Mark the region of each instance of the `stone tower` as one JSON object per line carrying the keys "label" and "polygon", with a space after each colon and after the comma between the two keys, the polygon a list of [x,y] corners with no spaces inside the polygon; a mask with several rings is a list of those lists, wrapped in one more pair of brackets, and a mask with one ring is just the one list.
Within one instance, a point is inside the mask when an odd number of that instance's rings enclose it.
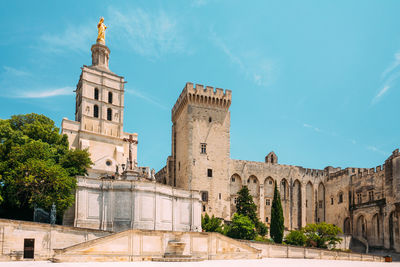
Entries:
{"label": "stone tower", "polygon": [[118,165],[125,164],[128,153],[128,144],[123,139],[134,139],[132,151],[134,160],[136,161],[137,155],[137,134],[123,133],[124,98],[124,78],[113,73],[109,68],[109,61],[110,49],[104,44],[98,42],[91,47],[92,55],[92,65],[88,66],[84,65],[76,89],[76,102],[75,121],[71,121],[64,118],[62,124],[62,133],[67,134],[71,148],[89,149],[93,163],[91,172],[115,172]]}
{"label": "stone tower", "polygon": [[202,197],[202,211],[216,216],[222,218],[229,219],[230,215],[230,205],[228,168],[230,157],[230,113],[229,109],[231,102],[231,90],[215,89],[208,86],[205,88],[201,85],[196,85],[194,88],[192,83],[187,83],[172,110],[172,153],[168,160],[168,184],[181,188],[189,190],[200,190]]}

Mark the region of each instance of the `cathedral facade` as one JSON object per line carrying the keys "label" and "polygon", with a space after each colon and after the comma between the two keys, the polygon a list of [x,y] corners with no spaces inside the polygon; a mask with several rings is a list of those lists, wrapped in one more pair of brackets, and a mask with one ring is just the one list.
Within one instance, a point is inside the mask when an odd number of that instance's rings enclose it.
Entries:
{"label": "cathedral facade", "polygon": [[229,221],[234,213],[237,195],[242,186],[247,185],[257,207],[259,218],[268,225],[271,218],[271,208],[275,182],[280,192],[286,230],[299,229],[309,223],[327,222],[339,226],[346,234],[350,234],[368,247],[386,248],[400,251],[400,154],[397,148],[382,165],[372,168],[335,168],[329,166],[323,169],[309,169],[299,166],[279,164],[277,155],[273,152],[268,153],[263,162],[230,159],[230,113],[229,108],[232,102],[232,91],[187,83],[172,109],[172,148],[165,167],[156,174],[157,181],[178,188],[200,191],[202,202],[202,213],[208,213]]}

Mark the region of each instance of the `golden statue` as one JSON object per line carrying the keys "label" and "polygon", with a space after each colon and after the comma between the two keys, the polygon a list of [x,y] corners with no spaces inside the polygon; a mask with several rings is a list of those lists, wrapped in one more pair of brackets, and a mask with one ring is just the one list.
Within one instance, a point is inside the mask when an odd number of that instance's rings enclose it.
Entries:
{"label": "golden statue", "polygon": [[97,44],[98,43],[100,43],[105,45],[105,31],[107,28],[107,26],[103,23],[105,18],[101,17],[99,22],[97,26],[98,30]]}

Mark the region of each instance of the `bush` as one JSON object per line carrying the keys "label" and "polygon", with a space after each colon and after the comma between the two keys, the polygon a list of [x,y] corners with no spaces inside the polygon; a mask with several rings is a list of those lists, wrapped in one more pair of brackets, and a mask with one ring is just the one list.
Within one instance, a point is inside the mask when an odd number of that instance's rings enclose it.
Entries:
{"label": "bush", "polygon": [[256,229],[258,234],[262,237],[265,237],[263,236],[267,235],[268,231],[268,227],[263,223],[259,221],[258,221],[256,225]]}
{"label": "bush", "polygon": [[336,236],[342,232],[340,228],[334,225],[323,222],[316,224],[309,224],[302,229],[307,239],[307,246],[322,248],[327,248],[329,245],[335,247],[336,244],[341,243],[342,239]]}
{"label": "bush", "polygon": [[306,243],[307,239],[302,230],[292,230],[285,238],[285,243],[289,245],[304,246]]}
{"label": "bush", "polygon": [[233,217],[232,222],[227,228],[226,231],[226,235],[232,238],[249,240],[253,240],[255,238],[257,234],[256,235],[255,227],[252,221],[246,216],[235,213]]}
{"label": "bush", "polygon": [[207,213],[205,215],[201,217],[202,229],[206,232],[215,232],[222,233],[222,220],[218,218],[215,218],[214,215],[212,215],[211,219]]}

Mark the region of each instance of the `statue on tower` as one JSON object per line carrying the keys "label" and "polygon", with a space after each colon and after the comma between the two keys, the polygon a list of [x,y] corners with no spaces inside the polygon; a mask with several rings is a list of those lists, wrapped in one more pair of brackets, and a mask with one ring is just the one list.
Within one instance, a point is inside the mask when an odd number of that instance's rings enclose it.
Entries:
{"label": "statue on tower", "polygon": [[102,43],[101,44],[105,45],[105,31],[107,28],[107,26],[103,23],[105,18],[101,17],[99,22],[97,26],[98,30],[97,44],[98,43]]}

